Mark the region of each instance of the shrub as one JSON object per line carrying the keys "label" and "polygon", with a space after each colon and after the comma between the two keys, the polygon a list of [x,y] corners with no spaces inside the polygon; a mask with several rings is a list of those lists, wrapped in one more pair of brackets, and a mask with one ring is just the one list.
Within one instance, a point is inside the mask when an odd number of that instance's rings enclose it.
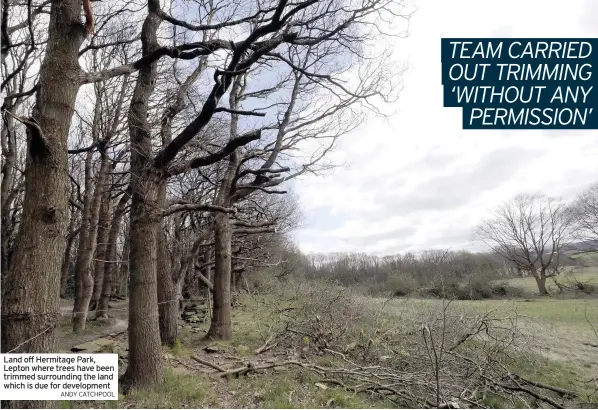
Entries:
{"label": "shrub", "polygon": [[492,285],[491,290],[493,297],[524,297],[524,291],[520,288],[510,285],[506,282],[500,282],[502,283]]}
{"label": "shrub", "polygon": [[266,270],[258,270],[246,276],[247,281],[247,285],[251,292],[262,294],[268,294],[273,292],[277,287],[281,286],[280,280],[275,277],[273,273]]}
{"label": "shrub", "polygon": [[522,296],[521,290],[506,284],[492,285],[489,279],[482,277],[475,277],[464,283],[460,283],[454,280],[444,281],[436,284],[432,287],[424,290],[426,295],[444,299],[471,300],[478,300],[487,299],[495,297]]}
{"label": "shrub", "polygon": [[389,293],[390,288],[387,282],[370,282],[365,284],[361,287],[355,287],[357,291],[361,290],[364,293],[369,296],[377,297],[382,296],[388,296],[390,292]]}
{"label": "shrub", "polygon": [[485,278],[479,277],[481,278],[472,278],[466,285],[461,288],[459,293],[458,298],[462,300],[478,300],[491,298],[493,296],[491,284]]}
{"label": "shrub", "polygon": [[460,285],[455,281],[450,280],[448,281],[444,281],[434,284],[433,287],[420,289],[420,295],[425,295],[445,299],[457,299],[461,292]]}
{"label": "shrub", "polygon": [[387,288],[391,291],[393,296],[406,296],[414,292],[417,288],[417,282],[411,275],[404,273],[397,272],[393,272],[389,274],[387,281]]}
{"label": "shrub", "polygon": [[596,288],[594,285],[577,281],[575,285],[577,290],[587,294],[591,294],[596,292]]}

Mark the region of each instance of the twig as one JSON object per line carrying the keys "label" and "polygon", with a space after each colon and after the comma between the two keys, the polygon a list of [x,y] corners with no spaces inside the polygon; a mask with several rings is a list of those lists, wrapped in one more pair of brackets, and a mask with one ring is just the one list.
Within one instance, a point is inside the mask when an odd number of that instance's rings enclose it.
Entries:
{"label": "twig", "polygon": [[270,344],[275,337],[275,335],[270,335],[267,339],[262,346],[255,350],[255,355],[260,354],[269,350],[277,346],[280,342],[280,340]]}

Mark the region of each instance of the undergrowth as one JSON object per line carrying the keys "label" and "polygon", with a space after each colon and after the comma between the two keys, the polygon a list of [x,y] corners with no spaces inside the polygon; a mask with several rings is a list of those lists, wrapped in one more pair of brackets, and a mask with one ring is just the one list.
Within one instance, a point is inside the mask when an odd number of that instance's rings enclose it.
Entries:
{"label": "undergrowth", "polygon": [[[116,401],[104,402],[61,402],[62,407],[149,408],[333,408],[434,407],[467,397],[481,407],[507,408],[546,407],[546,402],[524,393],[499,386],[514,387],[510,373],[547,385],[553,390],[526,384],[526,388],[570,408],[597,402],[592,388],[578,368],[550,360],[526,349],[525,339],[520,332],[518,318],[503,311],[490,311],[484,314],[472,312],[470,305],[455,302],[421,303],[413,311],[391,299],[375,302],[351,291],[325,283],[270,283],[268,295],[242,294],[233,315],[233,340],[208,344],[201,339],[208,325],[181,326],[179,338],[171,348],[165,348],[167,368],[165,383],[153,391],[134,391]],[[194,362],[193,355],[229,370],[288,362],[309,364],[307,368],[290,365],[245,372],[234,372],[227,377],[219,377],[218,371]],[[382,373],[399,387],[395,394],[380,388],[378,379]],[[571,398],[555,393],[554,388],[575,392],[576,398]],[[214,353],[205,353],[202,349],[209,344]]]}

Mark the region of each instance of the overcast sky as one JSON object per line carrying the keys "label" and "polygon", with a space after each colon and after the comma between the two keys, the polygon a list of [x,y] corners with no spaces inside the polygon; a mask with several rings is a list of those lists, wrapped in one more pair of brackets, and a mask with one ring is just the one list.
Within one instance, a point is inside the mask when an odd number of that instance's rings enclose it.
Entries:
{"label": "overcast sky", "polygon": [[348,164],[322,177],[308,177],[298,181],[297,187],[304,216],[303,227],[294,234],[304,252],[356,251],[383,254],[429,248],[480,249],[480,244],[473,241],[472,229],[500,203],[519,193],[538,193],[571,198],[598,179],[598,131],[492,131],[462,130],[461,108],[443,108],[442,97],[440,51],[441,37],[598,37],[598,0],[525,0],[482,1],[476,0],[415,0],[417,10],[411,19],[408,38],[396,41],[397,56],[409,67],[403,77],[404,89],[399,102],[392,107],[397,112],[386,120],[373,119],[356,132],[344,137],[334,156],[335,162]]}

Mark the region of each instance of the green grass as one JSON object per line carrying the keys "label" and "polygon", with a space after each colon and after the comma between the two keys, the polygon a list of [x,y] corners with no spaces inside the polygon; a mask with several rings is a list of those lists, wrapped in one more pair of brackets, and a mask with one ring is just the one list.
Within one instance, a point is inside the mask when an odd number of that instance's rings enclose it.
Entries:
{"label": "green grass", "polygon": [[[598,268],[593,268],[587,269],[581,269],[580,273],[570,273],[561,275],[557,277],[558,283],[567,284],[573,282],[574,280],[598,286]],[[536,282],[534,278],[530,276],[524,277],[511,278],[503,280],[497,280],[496,283],[505,282],[510,285],[521,289],[527,293],[533,293],[537,294],[538,290]],[[558,289],[550,277],[546,282],[549,292],[556,292]]]}
{"label": "green grass", "polygon": [[174,356],[187,356],[191,353],[190,350],[185,347],[182,343],[180,339],[176,339],[174,344],[170,349],[170,353]]}
{"label": "green grass", "polygon": [[267,408],[391,408],[393,403],[383,399],[366,395],[358,395],[340,388],[330,387],[323,389],[315,384],[321,380],[316,374],[300,369],[269,372],[229,380],[227,384],[228,391],[234,395],[235,404],[244,408],[250,407]]}
{"label": "green grass", "polygon": [[[503,300],[489,299],[477,301],[450,301],[453,308],[479,314],[485,314],[492,311],[497,315],[510,315],[519,317],[522,321],[522,325],[528,322],[532,322],[542,325],[548,325],[546,332],[565,331],[573,331],[578,332],[570,336],[579,336],[580,331],[591,337],[593,327],[598,329],[598,301],[594,299],[562,299],[546,297],[544,298]],[[429,311],[427,312],[440,311],[443,301],[432,299],[401,299],[392,302],[391,307],[398,315],[414,315],[418,312]]]}
{"label": "green grass", "polygon": [[571,258],[581,263],[586,266],[594,266],[594,267],[598,265],[598,252],[589,252],[585,253],[578,253],[571,255]]}
{"label": "green grass", "polygon": [[167,371],[165,379],[165,383],[161,386],[151,391],[134,391],[127,395],[123,404],[130,403],[135,403],[135,406],[141,408],[188,408],[211,407],[217,404],[218,402],[211,383],[207,376],[200,373],[187,373],[177,374],[171,371]]}
{"label": "green grass", "polygon": [[558,386],[573,391],[582,391],[587,387],[579,377],[577,370],[569,364],[556,362],[535,354],[521,355],[516,355],[510,354],[510,358],[506,362],[511,371],[525,378],[544,383],[553,386]]}
{"label": "green grass", "polygon": [[526,405],[520,400],[515,400],[515,403],[508,402],[502,397],[496,394],[491,392],[487,392],[486,395],[482,401],[482,404],[489,408],[526,408]]}
{"label": "green grass", "polygon": [[218,405],[218,398],[208,377],[200,373],[178,373],[169,368],[165,375],[164,383],[152,390],[135,390],[126,395],[120,395],[118,401],[61,401],[57,404],[59,408],[155,408],[191,408],[214,407]]}
{"label": "green grass", "polygon": [[[538,354],[529,353],[525,355],[519,355],[511,353],[505,362],[510,371],[529,380],[560,388],[579,394],[579,400],[593,404],[593,408],[598,402],[598,395],[595,394],[595,388],[592,384],[587,382],[589,378],[587,372],[582,371],[574,365],[550,360]],[[562,399],[558,394],[549,391],[545,391],[546,395],[558,401]],[[533,404],[539,407],[544,407],[547,405],[540,401]]]}
{"label": "green grass", "polygon": [[455,305],[465,307],[476,311],[480,313],[485,313],[490,310],[495,310],[499,313],[508,313],[513,312],[526,318],[550,321],[550,323],[568,327],[585,327],[589,326],[587,320],[598,319],[598,303],[592,299],[567,299],[545,298],[539,298],[537,299],[500,301],[500,300],[468,301],[457,301]]}
{"label": "green grass", "polygon": [[[511,374],[549,386],[556,387],[578,394],[581,401],[596,403],[597,397],[593,395],[593,390],[591,384],[585,383],[584,378],[575,367],[565,363],[559,363],[536,354],[527,352],[518,352],[513,350],[495,354],[494,358],[499,360]],[[540,408],[544,408],[548,405],[543,401],[528,397],[527,403],[514,396],[500,395],[485,391],[482,403],[491,408]],[[541,394],[558,402],[562,401],[563,397],[554,391],[543,390]],[[483,343],[471,341],[467,343],[468,349],[474,349],[478,346],[483,349]]]}

